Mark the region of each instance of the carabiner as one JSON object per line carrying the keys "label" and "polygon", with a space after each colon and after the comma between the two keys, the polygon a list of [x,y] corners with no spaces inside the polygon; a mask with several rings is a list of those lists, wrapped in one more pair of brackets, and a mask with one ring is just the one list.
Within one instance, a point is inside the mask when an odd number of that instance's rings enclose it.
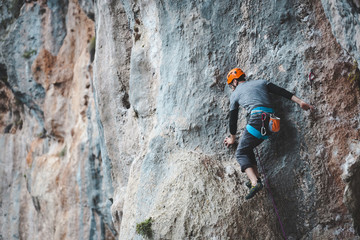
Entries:
{"label": "carabiner", "polygon": [[264,126],[262,126],[261,129],[261,135],[264,136],[266,135],[266,130]]}
{"label": "carabiner", "polygon": [[266,130],[264,124],[264,123],[266,119],[266,113],[262,113],[262,124],[261,131],[261,135],[264,136],[266,135]]}
{"label": "carabiner", "polygon": [[262,113],[262,121],[264,122],[266,119],[266,113]]}

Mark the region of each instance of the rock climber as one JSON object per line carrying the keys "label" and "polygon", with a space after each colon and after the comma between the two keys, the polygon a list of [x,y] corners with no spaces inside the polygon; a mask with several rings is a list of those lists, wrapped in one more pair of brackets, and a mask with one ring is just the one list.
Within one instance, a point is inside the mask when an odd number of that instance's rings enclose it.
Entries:
{"label": "rock climber", "polygon": [[225,138],[224,143],[227,147],[235,143],[236,137],[239,105],[247,110],[249,116],[247,125],[239,141],[239,144],[236,150],[236,158],[241,167],[241,171],[246,173],[249,179],[246,185],[249,189],[249,194],[244,198],[249,199],[255,196],[263,187],[261,179],[258,172],[255,156],[253,149],[261,143],[271,135],[271,132],[269,128],[269,121],[270,117],[274,112],[270,99],[270,93],[272,93],[286,98],[295,102],[304,110],[314,110],[313,106],[305,102],[285,89],[265,80],[259,80],[247,81],[245,73],[239,68],[234,68],[227,74],[227,82],[233,91],[230,97],[230,118],[229,122],[230,136]]}

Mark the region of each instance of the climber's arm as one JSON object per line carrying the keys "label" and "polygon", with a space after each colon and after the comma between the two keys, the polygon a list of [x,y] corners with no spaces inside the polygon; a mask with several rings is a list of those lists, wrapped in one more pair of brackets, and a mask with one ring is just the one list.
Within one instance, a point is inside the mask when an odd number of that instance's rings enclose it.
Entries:
{"label": "climber's arm", "polygon": [[290,100],[291,100],[291,99],[294,94],[290,92],[285,89],[278,86],[274,84],[269,82],[267,85],[268,90],[269,92],[286,98]]}
{"label": "climber's arm", "polygon": [[300,107],[305,110],[314,110],[314,107],[311,105],[305,102],[296,96],[292,93],[283,88],[280,87],[272,83],[268,83],[267,85],[269,92],[273,93],[277,95],[282,96],[299,104]]}
{"label": "climber's arm", "polygon": [[238,113],[239,109],[235,109],[230,111],[229,128],[231,136],[232,135],[236,135],[237,129]]}
{"label": "climber's arm", "polygon": [[226,138],[225,137],[224,143],[227,147],[230,145],[234,144],[236,139],[237,126],[238,114],[238,107],[237,109],[231,110],[230,113],[229,126],[230,132],[230,136]]}
{"label": "climber's arm", "polygon": [[311,105],[305,102],[296,96],[294,94],[291,98],[292,101],[298,104],[299,104],[300,107],[304,110],[309,110],[313,111],[314,109],[315,108]]}

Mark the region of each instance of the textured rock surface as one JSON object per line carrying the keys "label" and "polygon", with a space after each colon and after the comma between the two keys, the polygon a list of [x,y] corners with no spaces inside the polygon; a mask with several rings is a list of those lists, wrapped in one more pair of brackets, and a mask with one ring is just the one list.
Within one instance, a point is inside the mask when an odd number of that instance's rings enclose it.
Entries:
{"label": "textured rock surface", "polygon": [[101,151],[101,136],[98,131],[92,87],[92,68],[89,61],[88,45],[94,34],[94,22],[89,19],[76,1],[52,1],[28,1],[24,4],[20,1],[12,1],[22,7],[17,15],[12,15],[12,4],[1,2],[1,11],[9,14],[2,20],[7,26],[2,26],[0,64],[1,69],[0,80],[0,147],[1,180],[0,219],[0,239],[114,239],[117,234],[111,219],[110,210],[112,191],[110,175],[110,163],[103,159]]}
{"label": "textured rock surface", "polygon": [[[69,0],[65,1],[45,1],[1,2],[0,81],[0,187],[0,239],[143,239],[135,233],[136,224],[153,217],[154,239],[281,239],[282,234],[270,199],[265,190],[250,201],[244,201],[246,179],[234,157],[235,148],[227,149],[221,144],[228,133],[228,113],[230,89],[225,86],[225,75],[234,66],[242,67],[251,79],[264,78],[284,87],[317,107],[314,114],[304,112],[292,102],[273,96],[275,110],[282,119],[282,130],[258,149],[288,239],[360,239],[360,197],[358,188],[360,180],[359,68],[359,0],[330,0],[262,1],[258,0],[194,1]],[[238,127],[240,135],[246,123],[245,111],[241,111]],[[89,52],[96,34],[95,59],[91,64]]]}
{"label": "textured rock surface", "polygon": [[[112,212],[116,226],[120,226],[120,239],[138,239],[135,229],[136,224],[150,217],[154,219],[153,227],[155,239],[247,239],[252,238],[271,239],[280,238],[281,232],[270,200],[263,191],[254,201],[244,202],[243,197],[247,190],[243,185],[245,179],[233,157],[234,150],[225,150],[221,143],[227,133],[228,89],[224,87],[224,76],[235,65],[241,66],[251,78],[263,77],[294,92],[317,107],[317,112],[309,116],[292,103],[275,98],[276,110],[283,120],[282,132],[261,146],[261,155],[274,197],[288,237],[292,239],[355,238],[358,225],[358,197],[356,191],[359,156],[359,94],[357,82],[349,78],[354,67],[352,59],[337,42],[342,40],[334,37],[331,30],[340,27],[338,22],[329,21],[324,11],[331,2],[323,1],[277,1],[266,4],[260,1],[223,1],[219,4],[211,1],[147,1],[135,2],[125,0],[121,3],[98,1],[96,19],[98,39],[105,38],[109,41],[98,40],[95,64],[95,83],[100,114],[104,127],[104,136],[112,161],[114,179],[114,201]],[[342,36],[354,49],[358,43],[355,37]],[[245,124],[245,117],[242,113],[239,124],[241,129]],[[307,78],[311,70],[315,79]],[[124,11],[129,22],[124,24]],[[359,55],[355,50],[352,55],[357,59]],[[113,63],[121,63],[116,70]],[[131,164],[130,172],[124,171]]]}
{"label": "textured rock surface", "polygon": [[359,64],[360,60],[360,26],[360,0],[344,0],[340,1],[326,0],[322,0],[322,4],[324,8],[325,13],[331,24],[332,31],[337,40],[340,44],[350,55],[356,59]]}

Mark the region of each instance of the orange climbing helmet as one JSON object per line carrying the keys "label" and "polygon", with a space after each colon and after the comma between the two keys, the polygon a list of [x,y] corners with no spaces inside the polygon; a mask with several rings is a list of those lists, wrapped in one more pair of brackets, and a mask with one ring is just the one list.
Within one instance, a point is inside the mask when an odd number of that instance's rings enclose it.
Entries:
{"label": "orange climbing helmet", "polygon": [[227,83],[230,84],[231,84],[234,79],[236,79],[240,78],[243,74],[245,78],[245,73],[239,68],[235,68],[233,69],[228,73],[227,78]]}

